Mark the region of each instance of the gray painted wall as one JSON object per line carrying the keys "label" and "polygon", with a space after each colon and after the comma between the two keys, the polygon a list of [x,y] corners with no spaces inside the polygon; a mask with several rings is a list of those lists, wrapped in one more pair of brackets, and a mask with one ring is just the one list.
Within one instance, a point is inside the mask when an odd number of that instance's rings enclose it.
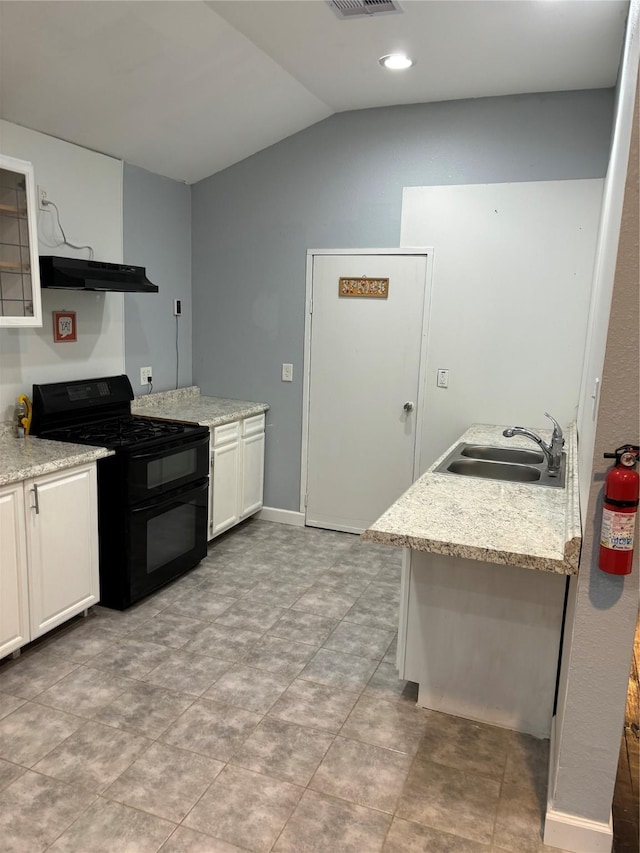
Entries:
{"label": "gray painted wall", "polygon": [[[199,183],[192,187],[193,301],[193,379],[208,394],[269,402],[265,483],[265,505],[299,510],[305,274],[307,248],[398,247],[403,186],[592,178],[604,176],[608,157],[613,107],[613,90],[480,99],[347,112],[331,117]],[[280,374],[282,362],[294,363],[294,382],[282,384]]]}
{"label": "gray painted wall", "polygon": [[140,367],[152,366],[154,392],[176,388],[176,320],[173,314],[173,299],[182,299],[182,315],[178,320],[179,386],[189,386],[192,380],[191,224],[191,187],[125,163],[123,179],[123,219],[124,237],[123,256],[125,262],[147,267],[147,277],[160,288],[157,294],[125,294],[125,367],[136,394],[145,393],[140,384]]}

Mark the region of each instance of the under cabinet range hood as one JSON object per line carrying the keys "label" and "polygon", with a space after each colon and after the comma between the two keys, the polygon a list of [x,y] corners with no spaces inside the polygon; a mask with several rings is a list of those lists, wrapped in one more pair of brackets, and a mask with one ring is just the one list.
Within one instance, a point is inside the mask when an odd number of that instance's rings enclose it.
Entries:
{"label": "under cabinet range hood", "polygon": [[159,289],[147,279],[145,268],[126,264],[118,264],[89,260],[52,256],[40,256],[40,271],[41,287],[67,290],[90,291],[157,293]]}

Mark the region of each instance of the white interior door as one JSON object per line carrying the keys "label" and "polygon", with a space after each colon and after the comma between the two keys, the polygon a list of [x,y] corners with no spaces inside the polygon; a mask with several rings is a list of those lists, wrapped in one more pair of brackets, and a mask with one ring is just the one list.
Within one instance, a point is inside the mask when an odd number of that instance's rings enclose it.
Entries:
{"label": "white interior door", "polygon": [[[321,255],[313,255],[307,450],[306,515],[307,525],[359,533],[373,522],[413,482],[421,356],[423,349],[423,318],[426,294],[427,264],[426,255]],[[339,295],[339,277],[389,278],[388,298],[347,297]]]}

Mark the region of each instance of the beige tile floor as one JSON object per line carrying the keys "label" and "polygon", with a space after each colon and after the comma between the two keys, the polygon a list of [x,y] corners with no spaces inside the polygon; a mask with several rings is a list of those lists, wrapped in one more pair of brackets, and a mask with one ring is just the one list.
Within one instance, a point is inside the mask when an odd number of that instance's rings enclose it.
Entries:
{"label": "beige tile floor", "polygon": [[229,853],[239,851],[434,853],[542,853],[541,812],[545,797],[548,742],[417,708],[415,685],[399,681],[394,665],[400,562],[399,550],[366,544],[349,535],[251,520],[213,543],[206,561],[180,580],[125,613],[99,608],[28,648],[18,660],[0,662],[0,850],[4,853],[38,853],[45,850],[84,853]]}

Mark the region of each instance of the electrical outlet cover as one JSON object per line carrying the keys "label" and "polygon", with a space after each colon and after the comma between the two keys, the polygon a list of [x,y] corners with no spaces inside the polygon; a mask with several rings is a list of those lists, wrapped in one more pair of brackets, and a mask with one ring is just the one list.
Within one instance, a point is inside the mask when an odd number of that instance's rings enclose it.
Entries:
{"label": "electrical outlet cover", "polygon": [[448,388],[448,369],[437,369],[437,387],[444,388]]}

